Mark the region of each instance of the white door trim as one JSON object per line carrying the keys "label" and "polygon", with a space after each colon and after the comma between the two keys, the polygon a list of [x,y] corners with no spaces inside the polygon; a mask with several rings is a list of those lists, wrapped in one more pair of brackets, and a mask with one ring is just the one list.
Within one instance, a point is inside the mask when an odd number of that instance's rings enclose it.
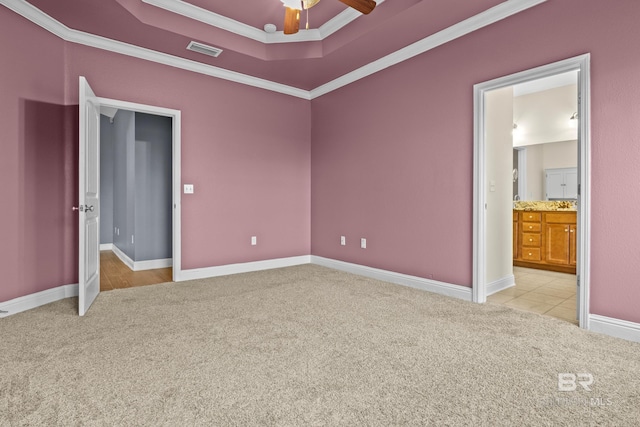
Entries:
{"label": "white door trim", "polygon": [[172,253],[173,281],[179,281],[182,272],[181,267],[181,111],[173,109],[99,97],[100,105],[110,107],[144,113],[169,117],[172,118],[172,187],[173,203],[172,226]]}
{"label": "white door trim", "polygon": [[578,236],[577,271],[579,286],[578,294],[579,322],[581,328],[589,329],[590,241],[590,53],[474,85],[474,152],[473,263],[473,279],[472,294],[474,302],[482,303],[486,302],[487,293],[486,272],[486,168],[485,113],[484,102],[485,92],[492,90],[554,75],[566,72],[578,70],[578,109],[579,117],[578,140],[579,199],[577,216],[578,220]]}
{"label": "white door trim", "polygon": [[527,163],[527,152],[526,147],[514,147],[518,152],[518,195],[520,196],[520,200],[526,200],[527,182],[526,183],[527,175],[527,171],[526,167]]}

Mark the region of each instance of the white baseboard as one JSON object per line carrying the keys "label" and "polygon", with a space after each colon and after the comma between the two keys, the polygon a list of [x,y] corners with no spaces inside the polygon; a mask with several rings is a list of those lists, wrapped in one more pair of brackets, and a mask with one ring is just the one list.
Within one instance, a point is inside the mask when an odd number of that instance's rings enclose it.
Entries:
{"label": "white baseboard", "polygon": [[113,250],[114,244],[112,243],[106,243],[104,244],[100,244],[99,249],[100,251]]}
{"label": "white baseboard", "polygon": [[196,269],[182,270],[175,279],[177,281],[200,279],[221,276],[279,268],[307,264],[311,263],[309,255],[301,256],[276,259],[243,263],[225,265],[213,267],[201,268]]}
{"label": "white baseboard", "polygon": [[472,289],[466,287],[447,283],[389,271],[345,262],[326,258],[318,256],[311,256],[311,263],[326,267],[380,280],[423,290],[457,298],[468,301],[472,301]]}
{"label": "white baseboard", "polygon": [[134,263],[133,260],[114,244],[113,245],[112,250],[115,255],[126,265],[127,265],[132,271],[134,267]]}
{"label": "white baseboard", "polygon": [[115,245],[113,245],[111,249],[115,255],[133,271],[139,271],[162,268],[172,267],[173,263],[172,258],[151,260],[139,261],[134,261]]}
{"label": "white baseboard", "polygon": [[160,259],[141,261],[134,261],[134,266],[133,270],[138,271],[154,269],[172,267],[173,263],[172,257],[165,259]]}
{"label": "white baseboard", "polygon": [[0,303],[0,310],[7,312],[8,313],[0,313],[0,318],[12,315],[63,299],[78,296],[78,284],[69,284],[23,296],[4,302]]}
{"label": "white baseboard", "polygon": [[[374,268],[316,256],[306,255],[301,256],[228,265],[182,271],[177,281],[198,279],[307,264],[314,264],[384,281],[445,295],[472,302],[472,289],[461,286]],[[0,313],[0,318],[12,315],[63,299],[78,296],[78,284],[69,284],[24,296],[0,303],[0,310],[7,313]],[[589,330],[600,333],[640,343],[640,324],[623,320],[592,314],[589,318]],[[513,279],[509,285],[509,276],[487,285],[488,294],[513,286]],[[124,253],[114,246],[114,251],[118,256],[117,250],[128,259]]]}
{"label": "white baseboard", "polygon": [[640,323],[636,323],[609,317],[592,314],[589,317],[589,330],[624,339],[636,342],[640,342]]}
{"label": "white baseboard", "polygon": [[515,276],[512,274],[487,284],[486,287],[486,292],[487,296],[491,295],[498,292],[511,287],[515,286]]}

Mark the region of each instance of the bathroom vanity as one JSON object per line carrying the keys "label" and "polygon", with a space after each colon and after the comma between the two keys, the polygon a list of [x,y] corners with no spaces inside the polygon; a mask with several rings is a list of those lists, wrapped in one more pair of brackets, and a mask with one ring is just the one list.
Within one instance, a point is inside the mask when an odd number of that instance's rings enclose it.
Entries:
{"label": "bathroom vanity", "polygon": [[[577,248],[576,211],[570,208],[563,208],[552,210],[528,208],[519,209],[516,207],[513,211],[513,265],[523,267],[549,270],[576,274],[576,252]],[[543,206],[542,208],[553,208],[554,206]]]}

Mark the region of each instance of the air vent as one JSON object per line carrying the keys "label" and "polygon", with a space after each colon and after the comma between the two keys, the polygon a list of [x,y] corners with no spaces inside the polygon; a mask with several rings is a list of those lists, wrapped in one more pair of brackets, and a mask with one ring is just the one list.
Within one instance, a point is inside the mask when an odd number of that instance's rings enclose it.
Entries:
{"label": "air vent", "polygon": [[187,47],[187,49],[196,52],[214,57],[218,57],[222,52],[223,50],[218,48],[199,43],[197,42],[191,41]]}

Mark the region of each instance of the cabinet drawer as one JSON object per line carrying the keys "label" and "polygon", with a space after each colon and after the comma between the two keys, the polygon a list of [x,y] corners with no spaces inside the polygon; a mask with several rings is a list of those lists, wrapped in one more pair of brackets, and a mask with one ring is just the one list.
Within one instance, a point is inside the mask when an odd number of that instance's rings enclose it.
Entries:
{"label": "cabinet drawer", "polygon": [[541,221],[541,213],[537,212],[522,212],[522,220],[525,222],[537,222]]}
{"label": "cabinet drawer", "polygon": [[538,261],[540,261],[541,257],[541,253],[540,248],[523,248],[521,256],[523,260]]}
{"label": "cabinet drawer", "polygon": [[539,249],[541,240],[540,234],[537,234],[523,233],[522,238],[522,245],[528,247],[538,247]]}
{"label": "cabinet drawer", "polygon": [[526,232],[540,232],[541,230],[541,224],[539,223],[523,222],[523,226],[522,229],[523,233]]}
{"label": "cabinet drawer", "polygon": [[572,224],[576,224],[576,222],[576,212],[556,212],[552,213],[545,213],[545,221],[548,223]]}

